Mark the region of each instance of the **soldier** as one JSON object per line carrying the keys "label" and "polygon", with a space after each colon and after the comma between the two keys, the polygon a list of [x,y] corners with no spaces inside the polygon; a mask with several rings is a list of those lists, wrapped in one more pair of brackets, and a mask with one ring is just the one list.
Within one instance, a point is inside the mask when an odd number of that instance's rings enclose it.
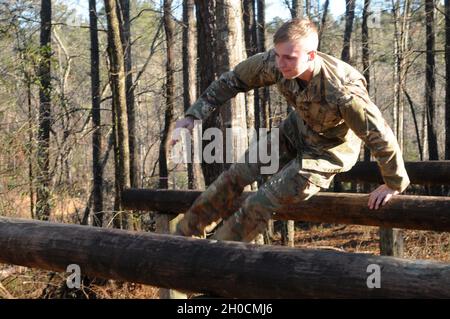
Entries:
{"label": "soldier", "polygon": [[[261,163],[249,163],[247,150],[245,163],[235,163],[218,177],[194,203],[179,223],[176,234],[203,237],[205,227],[223,218],[225,223],[213,234],[212,239],[249,242],[262,232],[271,216],[291,203],[307,200],[323,188],[328,188],[335,174],[349,170],[358,160],[362,139],[379,164],[384,183],[371,193],[368,203],[369,209],[377,209],[388,202],[392,196],[404,191],[409,184],[409,180],[398,143],[377,106],[370,101],[365,79],[358,71],[343,61],[318,51],[318,33],[313,23],[306,19],[293,19],[283,24],[273,37],[274,48],[264,53],[257,54],[240,63],[231,71],[222,74],[218,80],[214,81],[193,105],[187,110],[185,118],[176,122],[176,129],[185,128],[192,130],[195,119],[204,120],[216,109],[240,92],[245,92],[255,88],[276,84],[280,92],[295,109],[279,126],[279,144],[280,170],[269,178],[253,195],[249,196],[236,212],[233,206],[245,187],[259,178]],[[174,134],[172,145],[178,141]]]}

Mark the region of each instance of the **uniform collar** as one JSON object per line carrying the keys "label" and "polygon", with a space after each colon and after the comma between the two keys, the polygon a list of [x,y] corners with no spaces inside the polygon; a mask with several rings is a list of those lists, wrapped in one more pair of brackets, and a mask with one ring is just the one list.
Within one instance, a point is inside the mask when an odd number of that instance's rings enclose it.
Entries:
{"label": "uniform collar", "polygon": [[318,76],[320,74],[322,67],[322,59],[319,55],[317,51],[316,52],[314,63],[314,69],[313,78]]}
{"label": "uniform collar", "polygon": [[305,100],[312,101],[320,101],[322,98],[321,89],[322,83],[321,79],[322,61],[321,57],[317,54],[316,54],[314,62],[313,75],[311,79],[306,87],[304,91]]}

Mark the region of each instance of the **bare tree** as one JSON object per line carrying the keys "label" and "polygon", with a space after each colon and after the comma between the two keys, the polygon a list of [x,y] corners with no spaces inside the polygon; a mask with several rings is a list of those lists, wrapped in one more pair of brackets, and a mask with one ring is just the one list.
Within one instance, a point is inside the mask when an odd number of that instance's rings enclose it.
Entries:
{"label": "bare tree", "polygon": [[[393,74],[394,78],[394,97],[393,114],[396,136],[402,151],[403,149],[404,106],[402,93],[405,84],[407,68],[405,67],[407,60],[407,54],[409,31],[410,9],[411,4],[409,0],[404,1],[402,11],[400,7],[400,0],[392,1],[392,10],[394,21],[394,70]],[[384,228],[380,228],[380,253],[384,255],[402,257],[404,248],[402,231],[400,229]]]}
{"label": "bare tree", "polygon": [[329,0],[326,0],[324,4],[322,16],[322,18],[318,34],[319,38],[318,50],[320,51],[322,39],[323,34],[326,26],[327,16],[328,16]]}
{"label": "bare tree", "polygon": [[[197,23],[197,52],[201,52],[198,57],[197,71],[199,80],[199,92],[203,92],[207,89],[211,82],[215,80],[217,72],[214,44],[215,42],[215,13],[216,1],[214,0],[209,1],[195,0]],[[221,165],[201,163],[202,169],[206,187],[210,185],[218,176],[222,170]],[[203,131],[210,127],[218,127],[217,112],[216,112],[203,122]]]}
{"label": "bare tree", "polygon": [[344,35],[343,47],[341,55],[341,59],[346,62],[350,62],[351,58],[351,38],[353,29],[353,25],[355,10],[355,0],[346,0],[345,26]]}
{"label": "bare tree", "polygon": [[108,51],[110,63],[110,84],[112,92],[113,104],[114,141],[115,157],[115,210],[119,211],[117,218],[114,219],[116,227],[126,228],[130,227],[126,215],[122,213],[122,201],[121,197],[123,189],[129,188],[131,184],[130,180],[128,124],[127,117],[126,93],[124,55],[120,33],[121,28],[117,10],[117,4],[116,0],[105,0],[105,9],[107,17],[108,31]]}
{"label": "bare tree", "polygon": [[[243,0],[243,11],[244,31],[245,45],[247,58],[257,53],[257,42],[256,23],[256,19],[255,12],[256,14],[255,0]],[[260,117],[258,96],[257,89],[250,91],[246,93],[246,104],[247,122],[247,126],[249,129],[249,143],[257,139],[257,132],[254,137],[253,133],[255,128],[256,116],[259,123],[259,117]]]}
{"label": "bare tree", "polygon": [[445,159],[450,161],[450,0],[445,0],[445,24],[446,32],[445,30],[446,42],[445,48],[446,78],[446,83],[445,110],[445,126],[446,130],[445,143]]}
{"label": "bare tree", "polygon": [[435,88],[435,74],[436,74],[434,50],[435,50],[435,35],[434,16],[435,0],[425,0],[426,31],[426,67],[425,74],[426,72],[425,94],[426,98],[427,120],[428,147],[429,153],[429,160],[439,160],[436,128],[436,122],[435,97],[436,93]]}
{"label": "bare tree", "polygon": [[303,0],[292,0],[292,4],[291,13],[292,18],[303,18],[304,14],[303,13]]}
{"label": "bare tree", "polygon": [[394,102],[393,115],[396,135],[401,150],[403,150],[404,141],[404,106],[402,92],[405,85],[407,68],[406,68],[408,57],[407,53],[409,38],[410,11],[411,3],[409,0],[405,0],[403,4],[403,9],[401,13],[400,1],[398,0],[393,5],[394,27],[394,56],[395,60],[394,73]]}
{"label": "bare tree", "polygon": [[50,159],[50,153],[49,149],[50,145],[51,117],[51,94],[52,90],[51,85],[51,25],[52,11],[51,0],[41,0],[41,11],[40,15],[41,19],[40,34],[40,49],[41,57],[39,65],[38,75],[40,83],[39,88],[39,98],[40,102],[39,113],[39,119],[38,142],[37,150],[38,168],[36,198],[36,216],[41,220],[48,220],[51,213],[50,192],[50,186],[51,178],[49,169]]}
{"label": "bare tree", "polygon": [[33,165],[33,160],[34,132],[33,134],[34,119],[32,109],[32,92],[31,85],[32,81],[30,72],[25,72],[25,77],[27,92],[27,102],[28,110],[27,108],[28,116],[28,146],[27,150],[28,156],[28,174],[30,206],[30,215],[33,220],[35,217],[35,188],[34,183],[35,179]]}
{"label": "bare tree", "polygon": [[[243,59],[244,49],[244,44],[242,30],[242,10],[241,3],[236,0],[222,0],[218,1],[196,1],[198,34],[198,52],[206,52],[199,55],[199,63],[200,91],[204,91],[215,78],[216,74],[221,74],[230,70]],[[205,130],[210,127],[216,127],[221,129],[225,134],[225,129],[230,126],[239,127],[243,130],[239,136],[235,136],[232,141],[227,141],[233,145],[232,152],[236,150],[235,145],[245,146],[248,145],[247,137],[247,130],[245,110],[245,100],[243,95],[239,95],[217,110],[207,119],[203,123],[203,129]],[[211,184],[223,170],[228,169],[229,163],[213,163],[209,164],[203,163],[202,167],[206,186]],[[216,43],[215,48],[210,44]],[[225,149],[223,154],[226,154]],[[224,146],[227,144],[226,140]]]}
{"label": "bare tree", "polygon": [[[343,47],[341,54],[341,59],[345,62],[350,63],[351,57],[351,38],[353,30],[353,25],[355,9],[355,0],[346,0],[345,26],[344,34]],[[342,186],[340,182],[334,180],[333,185],[333,189],[336,193],[342,191]]]}
{"label": "bare tree", "polygon": [[[363,74],[367,83],[367,90],[370,94],[370,59],[369,36],[369,31],[367,22],[369,16],[370,0],[365,0],[364,2],[362,24],[362,52]],[[365,145],[364,150],[364,161],[370,161],[371,154],[369,149]],[[365,191],[368,191],[368,185],[365,185]]]}
{"label": "bare tree", "polygon": [[307,18],[311,18],[311,0],[305,0],[305,14]]}
{"label": "bare tree", "polygon": [[92,111],[93,134],[92,135],[92,150],[93,160],[92,164],[93,174],[93,225],[101,227],[103,222],[103,195],[102,191],[103,185],[103,169],[101,163],[102,140],[101,129],[100,98],[100,90],[99,51],[98,32],[97,19],[96,0],[89,0],[90,39],[91,49],[90,53],[91,59],[91,89]]}
{"label": "bare tree", "polygon": [[164,189],[168,189],[168,178],[167,155],[167,145],[169,136],[169,132],[173,119],[174,95],[174,22],[171,16],[172,4],[172,0],[165,0],[163,5],[164,15],[164,27],[166,39],[166,79],[165,88],[166,106],[164,120],[164,127],[161,136],[161,141],[159,151],[159,188]]}
{"label": "bare tree", "polygon": [[367,90],[370,91],[370,57],[369,38],[368,19],[370,13],[369,11],[371,0],[364,0],[363,14],[362,23],[362,56],[363,70],[363,74],[366,80],[367,84]]}
{"label": "bare tree", "polygon": [[214,47],[213,45],[215,40],[215,0],[209,1],[195,0],[197,23],[197,51],[205,54],[198,54],[198,60],[197,69],[199,81],[199,85],[198,87],[200,93],[207,89],[211,82],[215,80],[216,74],[216,67]]}
{"label": "bare tree", "polygon": [[[269,90],[266,86],[265,88],[260,88],[257,92],[257,97],[255,107],[255,128],[258,130],[261,126],[269,129],[271,127],[270,110],[270,106],[269,99],[270,101]],[[258,52],[263,52],[266,50],[265,37],[265,0],[257,0],[257,40]],[[261,113],[261,121],[256,114]]]}
{"label": "bare tree", "polygon": [[[243,5],[244,36],[245,40],[246,55],[249,57],[257,53],[258,49],[257,47],[256,12],[256,0],[243,0]],[[247,128],[249,129],[248,139],[249,145],[257,140],[257,133],[255,129],[255,119],[260,117],[258,89],[254,89],[246,93]],[[256,237],[254,241],[259,244],[264,244],[264,236],[261,234]],[[256,182],[250,185],[251,190],[257,190],[258,186]]]}
{"label": "bare tree", "polygon": [[413,101],[411,97],[408,93],[405,86],[404,86],[403,91],[408,102],[410,106],[412,117],[413,115],[413,120],[415,129],[416,137],[420,159],[422,162],[423,160],[423,150],[419,126],[417,118],[417,116]]}
{"label": "bare tree", "polygon": [[[161,139],[159,151],[159,189],[169,189],[168,180],[169,175],[167,161],[167,148],[170,132],[171,125],[173,120],[175,93],[174,81],[175,63],[175,57],[174,53],[175,45],[174,39],[175,25],[172,15],[172,0],[164,0],[163,5],[163,18],[166,41],[166,75],[165,90],[166,104],[163,131],[161,135]],[[156,230],[161,233],[172,233],[175,231],[177,222],[180,217],[171,220],[167,214],[158,214],[156,221]],[[179,291],[168,289],[160,289],[160,298],[181,299],[185,299],[186,295]]]}
{"label": "bare tree", "polygon": [[[183,52],[182,56],[183,62],[183,95],[184,111],[186,111],[196,99],[197,94],[196,79],[196,66],[195,43],[195,9],[194,0],[183,0],[183,45]],[[188,189],[201,189],[201,169],[198,163],[188,163]]]}
{"label": "bare tree", "polygon": [[127,111],[128,123],[129,152],[130,168],[130,175],[131,187],[137,187],[139,182],[139,167],[136,144],[135,111],[135,103],[133,79],[132,64],[132,56],[131,51],[132,47],[131,36],[130,9],[130,0],[120,0],[118,4],[119,6],[119,20],[121,28],[121,39],[124,55],[125,74]]}
{"label": "bare tree", "polygon": [[255,0],[243,0],[243,10],[244,32],[245,46],[247,57],[249,57],[257,53],[257,45],[256,22],[256,9]]}
{"label": "bare tree", "polygon": [[[240,0],[216,0],[217,35],[218,39],[216,46],[216,54],[217,70],[218,74],[226,73],[244,59],[244,36],[242,32],[242,9]],[[245,102],[245,98],[243,94],[238,94],[237,96],[224,104],[219,110],[219,116],[220,128],[224,134],[227,127],[240,128],[239,134],[233,134],[231,142],[225,137],[224,150],[223,154],[227,153],[225,147],[232,146],[227,150],[232,152],[235,156],[239,157],[238,151],[243,151],[248,147]],[[222,169],[226,169],[231,165],[226,162]]]}
{"label": "bare tree", "polygon": [[394,50],[393,54],[394,54],[394,70],[393,74],[394,88],[393,119],[395,130],[395,134],[397,135],[397,139],[399,138],[398,134],[399,122],[398,116],[399,110],[399,104],[403,103],[400,99],[399,80],[399,74],[400,62],[401,58],[399,52],[400,54],[399,41],[399,33],[400,33],[398,25],[398,21],[400,17],[400,7],[399,9],[400,1],[396,0],[392,6],[394,25],[394,47],[393,45]]}

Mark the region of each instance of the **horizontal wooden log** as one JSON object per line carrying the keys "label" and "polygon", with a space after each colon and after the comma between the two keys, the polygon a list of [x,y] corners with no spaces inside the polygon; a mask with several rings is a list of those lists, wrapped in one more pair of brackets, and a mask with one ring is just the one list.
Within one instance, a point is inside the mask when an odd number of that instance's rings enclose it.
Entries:
{"label": "horizontal wooden log", "polygon": [[[227,297],[252,298],[450,298],[450,265],[433,261],[411,260],[390,257],[307,249],[297,249],[265,245],[261,246],[234,242],[221,242],[150,233],[141,233],[92,227],[18,219],[0,218],[0,262],[64,272],[69,264],[80,265],[81,274],[176,289],[195,291]],[[367,282],[374,283],[371,276],[374,271],[372,267],[379,267],[381,288],[368,288]]]}
{"label": "horizontal wooden log", "polygon": [[[426,161],[422,162],[406,162],[405,165],[409,177],[412,184],[431,185],[450,185],[450,161]],[[378,183],[384,183],[377,162],[357,162],[351,170],[347,172],[337,174],[335,180],[342,182]]]}
{"label": "horizontal wooden log", "polygon": [[[384,206],[378,210],[369,210],[368,205],[369,194],[330,193],[326,192],[318,194],[307,201],[290,206],[282,213],[274,215],[274,219],[344,224],[353,224],[373,226],[381,226],[387,228],[398,228],[443,231],[450,231],[450,197],[396,195]],[[179,213],[185,212],[202,192],[199,191],[161,190],[141,189],[129,189],[124,191],[122,196],[125,209]],[[235,210],[239,207],[245,197],[252,193],[247,191],[235,204]]]}

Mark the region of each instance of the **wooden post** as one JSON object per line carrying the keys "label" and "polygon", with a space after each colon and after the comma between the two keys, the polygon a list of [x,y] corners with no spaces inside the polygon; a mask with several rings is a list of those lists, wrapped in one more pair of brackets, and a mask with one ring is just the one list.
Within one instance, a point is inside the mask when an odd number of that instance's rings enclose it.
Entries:
{"label": "wooden post", "polygon": [[283,221],[282,226],[282,232],[281,236],[283,245],[291,247],[295,247],[295,222],[292,220],[286,220],[288,221]]}
{"label": "wooden post", "polygon": [[388,256],[403,257],[404,243],[401,229],[385,228],[380,228],[379,231],[380,240],[379,244],[380,250],[380,254],[383,255]]}
{"label": "wooden post", "polygon": [[[156,218],[156,232],[160,234],[171,234],[175,233],[177,224],[180,219],[185,215],[181,214],[177,216],[167,214],[159,214]],[[161,288],[159,292],[160,299],[187,299],[187,295],[183,292],[171,289]]]}

